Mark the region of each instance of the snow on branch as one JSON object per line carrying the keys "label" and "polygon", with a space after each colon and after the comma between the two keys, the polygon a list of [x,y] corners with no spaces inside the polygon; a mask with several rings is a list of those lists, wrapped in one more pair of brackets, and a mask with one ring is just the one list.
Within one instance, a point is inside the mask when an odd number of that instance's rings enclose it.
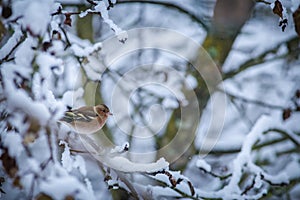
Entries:
{"label": "snow on branch", "polygon": [[[85,17],[87,14],[92,13],[99,13],[104,21],[104,22],[108,24],[113,31],[114,31],[118,38],[120,42],[124,43],[127,39],[128,37],[127,33],[120,28],[109,18],[108,11],[104,2],[102,1],[98,1],[93,3],[94,5],[94,9],[88,9],[85,11],[80,13],[79,17]],[[110,6],[112,5],[110,1]],[[110,8],[109,6],[108,8]]]}
{"label": "snow on branch", "polygon": [[[71,16],[76,14],[64,10],[60,4],[53,1],[43,1],[33,0],[29,2],[17,1],[6,2],[11,10],[12,14],[5,16],[4,27],[8,34],[3,39],[0,54],[0,87],[1,99],[0,104],[1,112],[1,120],[0,127],[1,131],[0,140],[1,178],[0,191],[6,192],[6,199],[14,198],[14,192],[24,193],[24,198],[33,199],[47,197],[54,199],[64,199],[70,197],[82,199],[96,199],[92,183],[89,176],[86,161],[82,156],[74,155],[69,146],[70,132],[58,124],[58,120],[63,116],[67,108],[83,102],[82,97],[84,92],[81,86],[81,67],[87,75],[87,80],[98,81],[105,67],[101,64],[97,55],[102,49],[101,43],[91,44],[75,36],[66,26],[71,24]],[[106,21],[111,23],[115,31],[122,32],[107,16]],[[101,8],[102,15],[107,14],[106,8]],[[6,184],[7,192],[2,189],[2,182]],[[114,1],[110,1],[109,9],[113,7]],[[99,13],[101,4],[97,8]]]}
{"label": "snow on branch", "polygon": [[[267,190],[262,187],[262,180],[272,185],[277,185],[281,186],[285,185],[289,183],[289,178],[286,172],[279,173],[275,175],[268,174],[267,172],[253,162],[253,158],[252,153],[253,148],[256,143],[263,138],[265,132],[271,130],[278,130],[272,127],[280,127],[284,128],[278,117],[274,116],[263,116],[259,118],[250,132],[246,137],[242,146],[242,148],[233,162],[232,176],[231,176],[229,184],[223,188],[220,192],[223,193],[225,199],[231,199],[236,197],[240,195],[246,198],[260,198],[267,193]],[[243,192],[239,185],[243,175],[245,171],[252,173],[254,176],[253,182],[250,187],[246,188]],[[246,196],[245,194],[251,189],[255,188],[261,191],[254,196]],[[290,136],[294,142],[295,142],[294,136]]]}
{"label": "snow on branch", "polygon": [[[218,161],[228,167],[225,173],[219,173],[215,163],[195,155],[197,159],[195,163],[189,162],[185,172],[171,170],[170,162],[162,157],[153,157],[151,162],[145,163],[134,161],[130,158],[129,146],[135,146],[127,142],[111,148],[106,148],[90,140],[86,141],[89,148],[84,149],[78,135],[58,123],[66,110],[76,106],[85,104],[83,97],[85,94],[84,87],[89,81],[99,83],[105,70],[111,82],[121,79],[124,68],[114,69],[107,69],[102,59],[103,47],[101,42],[93,44],[76,36],[72,20],[76,17],[84,17],[91,14],[101,16],[103,20],[115,33],[121,42],[125,42],[128,35],[109,18],[108,10],[114,7],[116,0],[96,1],[88,0],[84,11],[78,11],[77,5],[74,12],[51,0],[47,1],[32,0],[33,1],[8,1],[13,12],[3,20],[4,29],[8,30],[0,51],[0,155],[1,163],[0,192],[5,194],[7,199],[15,199],[14,192],[21,194],[27,199],[40,199],[44,198],[61,199],[97,199],[101,196],[112,198],[107,189],[123,189],[136,199],[146,197],[155,199],[164,197],[197,199],[206,198],[241,199],[258,199],[271,192],[273,187],[283,187],[287,190],[300,181],[299,147],[300,143],[299,130],[291,130],[292,125],[299,123],[299,107],[300,92],[296,93],[294,104],[289,105],[273,104],[263,101],[227,93],[231,99],[247,104],[255,105],[273,110],[270,114],[259,117],[241,143],[229,152],[231,158],[228,162]],[[161,104],[170,111],[187,103],[175,73],[186,76],[185,70],[170,72],[159,67],[149,72],[140,74],[124,81],[124,85],[120,85],[120,93],[130,93],[129,89],[135,87],[136,82],[142,79],[158,79],[176,92],[181,99],[173,98],[163,90],[158,91],[157,87],[144,87],[136,92],[129,101],[133,105],[131,110],[137,110],[135,118],[143,125],[148,125],[146,112],[152,103]],[[253,66],[269,60],[269,54],[273,52],[277,53],[282,49],[276,46],[247,61],[238,69],[223,75],[228,79]],[[157,134],[149,125],[145,130],[154,135],[157,143],[164,137],[163,133]],[[192,74],[185,77],[195,90],[199,87]],[[279,166],[274,170],[269,170],[278,159]],[[117,106],[124,107],[119,94]],[[127,123],[127,117],[121,116],[120,123]],[[212,179],[216,181],[211,186],[205,182]],[[292,38],[279,45],[290,42]],[[261,163],[269,163],[267,167]],[[237,134],[232,132],[233,138]],[[164,126],[159,131],[163,132]],[[141,53],[139,59],[143,59]],[[128,138],[133,139],[131,134]]]}

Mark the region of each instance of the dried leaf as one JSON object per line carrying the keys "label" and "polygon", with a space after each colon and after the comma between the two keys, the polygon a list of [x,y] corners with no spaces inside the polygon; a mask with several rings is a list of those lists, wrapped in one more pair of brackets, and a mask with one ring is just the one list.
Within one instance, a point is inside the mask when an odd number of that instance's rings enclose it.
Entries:
{"label": "dried leaf", "polygon": [[74,200],[75,198],[73,196],[69,195],[67,195],[64,200]]}
{"label": "dried leaf", "polygon": [[4,151],[1,156],[0,158],[2,162],[2,164],[6,172],[11,178],[15,177],[16,174],[18,170],[18,167],[17,167],[15,159],[9,156],[8,150],[5,148],[2,150]]}
{"label": "dried leaf", "polygon": [[37,133],[40,129],[41,127],[38,121],[39,120],[37,120],[33,118],[31,118],[30,121],[30,125],[27,130],[27,133],[31,132],[33,133]]}
{"label": "dried leaf", "polygon": [[175,187],[176,187],[177,183],[177,182],[173,177],[171,173],[167,171],[165,171],[164,174],[169,177],[169,180],[172,186]]}
{"label": "dried leaf", "polygon": [[34,142],[37,137],[37,134],[29,133],[28,133],[24,136],[23,141],[23,142],[26,146],[27,145]]}
{"label": "dried leaf", "polygon": [[293,13],[293,18],[295,26],[295,30],[300,38],[300,5],[297,10]]}
{"label": "dried leaf", "polygon": [[64,24],[69,25],[71,27],[72,26],[72,22],[71,15],[68,13],[66,13],[65,16],[66,17],[64,21]]}
{"label": "dried leaf", "polygon": [[16,188],[17,187],[21,189],[23,189],[23,187],[20,181],[20,176],[18,176],[13,180],[13,184]]}
{"label": "dried leaf", "polygon": [[169,177],[169,180],[172,186],[175,187],[176,187],[177,183],[177,182],[173,177]]}
{"label": "dried leaf", "polygon": [[46,194],[42,193],[38,194],[40,195],[37,195],[35,199],[38,200],[51,200],[54,199],[50,196]]}
{"label": "dried leaf", "polygon": [[283,32],[284,32],[288,24],[288,20],[285,18],[283,18],[283,7],[280,1],[276,0],[274,3],[273,13],[279,16],[280,18],[279,26],[281,27],[282,31]]}
{"label": "dried leaf", "polygon": [[289,108],[288,108],[284,110],[283,111],[282,117],[284,121],[285,120],[288,119],[291,115],[292,114],[292,110]]}
{"label": "dried leaf", "polygon": [[282,5],[280,1],[276,0],[275,3],[275,5],[273,9],[273,13],[276,14],[282,18],[283,18],[283,13],[282,15],[283,9]]}

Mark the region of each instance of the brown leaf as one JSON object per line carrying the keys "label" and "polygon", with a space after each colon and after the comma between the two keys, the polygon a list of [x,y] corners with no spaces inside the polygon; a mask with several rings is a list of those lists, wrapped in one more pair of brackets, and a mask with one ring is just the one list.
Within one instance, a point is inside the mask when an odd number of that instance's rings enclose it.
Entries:
{"label": "brown leaf", "polygon": [[17,187],[21,189],[23,189],[23,187],[20,180],[20,176],[18,176],[13,180],[13,184],[16,188]]}
{"label": "brown leaf", "polygon": [[40,130],[41,126],[39,123],[39,121],[37,119],[31,118],[29,122],[30,122],[30,126],[28,127],[27,132],[29,132],[36,133]]}
{"label": "brown leaf", "polygon": [[37,134],[29,133],[28,133],[24,136],[23,141],[23,142],[26,146],[27,145],[34,142],[36,140],[37,136]]}
{"label": "brown leaf", "polygon": [[74,200],[75,198],[73,196],[69,195],[67,195],[64,200]]}
{"label": "brown leaf", "polygon": [[169,180],[172,186],[175,187],[176,187],[177,183],[177,182],[173,177],[169,177]]}
{"label": "brown leaf", "polygon": [[17,173],[18,169],[15,159],[9,156],[8,149],[4,148],[3,151],[4,151],[1,156],[0,158],[2,162],[3,167],[6,172],[11,178],[15,177],[16,173]]}
{"label": "brown leaf", "polygon": [[295,26],[295,30],[300,38],[300,4],[298,8],[293,14],[293,18]]}
{"label": "brown leaf", "polygon": [[177,182],[173,177],[171,173],[167,171],[163,172],[165,173],[165,175],[169,177],[169,180],[172,186],[175,187],[176,187],[177,183]]}
{"label": "brown leaf", "polygon": [[280,1],[276,0],[275,3],[275,5],[273,9],[273,13],[276,14],[282,18],[283,18],[283,13],[282,15],[283,9],[282,5]]}
{"label": "brown leaf", "polygon": [[282,117],[284,121],[285,120],[288,119],[291,115],[292,114],[292,110],[289,108],[288,108],[284,110],[283,111]]}
{"label": "brown leaf", "polygon": [[72,26],[71,14],[67,13],[65,15],[66,19],[64,20],[64,24],[71,26]]}
{"label": "brown leaf", "polygon": [[52,197],[44,193],[41,193],[37,195],[35,199],[36,200],[52,200]]}

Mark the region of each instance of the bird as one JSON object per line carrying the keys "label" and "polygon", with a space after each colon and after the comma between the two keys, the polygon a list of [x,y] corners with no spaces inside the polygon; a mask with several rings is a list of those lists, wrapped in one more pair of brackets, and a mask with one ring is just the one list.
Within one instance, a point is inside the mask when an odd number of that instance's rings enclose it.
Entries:
{"label": "bird", "polygon": [[99,130],[105,125],[106,121],[109,116],[113,115],[105,104],[98,104],[100,105],[92,106],[84,106],[77,109],[71,110],[66,111],[64,115],[60,120],[60,122],[64,123],[70,127],[76,132],[80,134],[90,134],[94,133]]}

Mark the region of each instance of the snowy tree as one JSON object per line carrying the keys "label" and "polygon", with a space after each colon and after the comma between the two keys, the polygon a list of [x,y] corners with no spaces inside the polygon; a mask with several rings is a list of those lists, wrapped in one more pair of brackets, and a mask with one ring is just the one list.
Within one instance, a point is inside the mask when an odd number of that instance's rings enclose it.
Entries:
{"label": "snowy tree", "polygon": [[[300,126],[300,72],[299,65],[300,1],[229,0],[199,0],[178,1],[152,0],[129,1],[125,0],[109,0],[97,1],[87,0],[31,1],[5,0],[1,2],[0,40],[0,134],[0,193],[2,199],[158,199],[162,198],[213,199],[294,199],[300,198]],[[89,135],[82,135],[59,122],[66,111],[86,105],[93,106],[104,102],[114,114],[100,131]]]}

